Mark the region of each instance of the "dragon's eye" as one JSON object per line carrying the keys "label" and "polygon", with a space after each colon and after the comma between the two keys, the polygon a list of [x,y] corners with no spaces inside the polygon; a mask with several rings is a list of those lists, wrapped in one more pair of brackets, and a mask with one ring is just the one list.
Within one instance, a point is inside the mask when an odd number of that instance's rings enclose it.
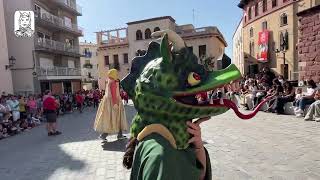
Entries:
{"label": "dragon's eye", "polygon": [[188,81],[189,85],[193,86],[197,85],[201,82],[201,78],[200,75],[194,72],[191,72],[188,77]]}

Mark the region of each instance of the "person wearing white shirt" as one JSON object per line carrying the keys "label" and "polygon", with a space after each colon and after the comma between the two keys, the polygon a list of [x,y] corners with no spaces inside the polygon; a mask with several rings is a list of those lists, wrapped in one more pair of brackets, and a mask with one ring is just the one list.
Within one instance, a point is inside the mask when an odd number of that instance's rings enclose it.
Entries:
{"label": "person wearing white shirt", "polygon": [[307,87],[308,85],[307,91],[301,99],[302,100],[297,101],[296,106],[297,107],[295,113],[297,117],[302,117],[305,109],[307,105],[309,105],[316,101],[315,100],[314,98],[316,90],[318,89],[316,83],[312,80],[308,80],[307,83]]}

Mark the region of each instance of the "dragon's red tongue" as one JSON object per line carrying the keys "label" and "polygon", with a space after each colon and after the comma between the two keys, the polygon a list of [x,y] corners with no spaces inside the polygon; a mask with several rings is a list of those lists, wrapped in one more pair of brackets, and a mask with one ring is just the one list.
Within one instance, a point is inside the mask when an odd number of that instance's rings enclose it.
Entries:
{"label": "dragon's red tongue", "polygon": [[253,118],[257,113],[262,106],[271,99],[269,98],[268,98],[264,100],[254,109],[254,111],[249,114],[245,114],[241,113],[235,103],[234,104],[231,100],[225,99],[223,99],[224,103],[224,105],[232,109],[233,109],[233,110],[239,118],[246,120]]}

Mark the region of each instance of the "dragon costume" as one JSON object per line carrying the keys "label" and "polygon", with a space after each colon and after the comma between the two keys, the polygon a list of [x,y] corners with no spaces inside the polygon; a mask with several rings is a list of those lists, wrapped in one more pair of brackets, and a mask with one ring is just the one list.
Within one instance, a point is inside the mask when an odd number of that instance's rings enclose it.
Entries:
{"label": "dragon costume", "polygon": [[[198,63],[198,59],[184,44],[181,38],[171,34],[163,33],[162,38],[151,42],[145,55],[133,58],[130,74],[121,81],[122,86],[134,103],[137,113],[134,118],[131,127],[131,136],[136,137],[139,141],[138,147],[135,152],[134,163],[131,176],[131,179],[197,179],[198,171],[197,164],[188,143],[190,136],[187,130],[186,122],[192,119],[219,115],[232,108],[241,119],[248,119],[253,117],[265,101],[259,104],[256,110],[248,115],[241,114],[237,107],[232,101],[225,99],[215,100],[213,104],[197,104],[195,97],[198,93],[205,92],[216,89],[241,78],[241,74],[235,65],[231,65],[224,70],[212,71],[207,71],[205,67]],[[159,156],[170,159],[166,162],[159,163]],[[178,41],[172,42],[168,36],[178,38]],[[160,172],[154,174],[153,168],[158,168]],[[153,150],[158,154],[156,157],[152,156]],[[183,163],[184,167],[180,168],[179,163]]]}

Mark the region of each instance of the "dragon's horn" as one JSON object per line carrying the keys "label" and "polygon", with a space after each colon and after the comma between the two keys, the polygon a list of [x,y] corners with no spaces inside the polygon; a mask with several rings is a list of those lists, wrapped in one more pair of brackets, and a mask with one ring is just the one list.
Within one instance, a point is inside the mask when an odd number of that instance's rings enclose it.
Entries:
{"label": "dragon's horn", "polygon": [[164,34],[163,39],[162,37],[160,48],[160,52],[164,62],[167,63],[171,61],[170,47],[169,46],[168,34]]}

